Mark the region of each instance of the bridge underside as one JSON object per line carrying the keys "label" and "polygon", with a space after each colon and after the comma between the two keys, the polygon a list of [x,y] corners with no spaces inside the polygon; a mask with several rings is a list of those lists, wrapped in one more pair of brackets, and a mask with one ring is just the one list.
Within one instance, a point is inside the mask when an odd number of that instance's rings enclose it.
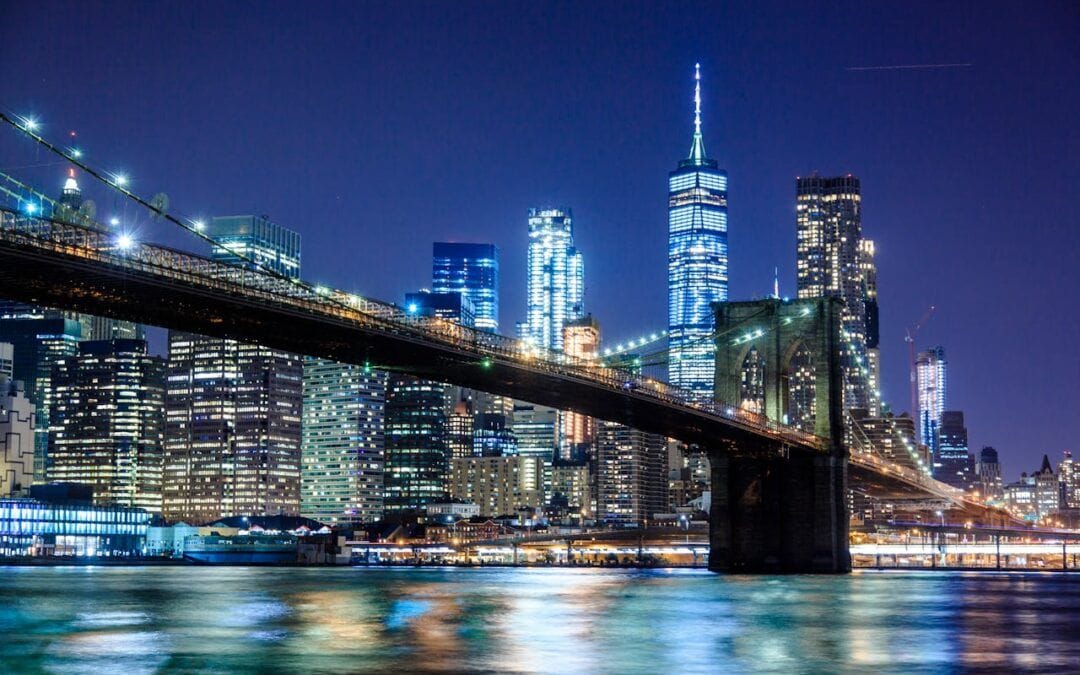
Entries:
{"label": "bridge underside", "polygon": [[[602,392],[585,378],[568,377],[544,369],[542,365],[510,364],[493,359],[484,364],[478,356],[387,328],[374,329],[304,310],[284,303],[233,296],[174,279],[102,264],[101,262],[6,243],[0,247],[0,283],[10,299],[264,345],[298,353],[406,373],[622,423],[641,430],[711,447],[728,440],[749,448],[763,443],[761,432],[730,422],[707,418],[686,407],[669,405],[655,399]],[[794,452],[813,453],[814,449],[794,446]]]}

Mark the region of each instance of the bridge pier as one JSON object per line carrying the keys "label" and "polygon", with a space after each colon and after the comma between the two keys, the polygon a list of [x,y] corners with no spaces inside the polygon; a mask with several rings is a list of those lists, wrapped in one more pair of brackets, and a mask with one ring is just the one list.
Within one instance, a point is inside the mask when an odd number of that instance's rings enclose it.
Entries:
{"label": "bridge pier", "polygon": [[731,573],[848,573],[851,569],[848,535],[849,524],[846,501],[847,458],[842,456],[805,456],[716,454],[712,459],[712,502],[710,518],[710,571]]}

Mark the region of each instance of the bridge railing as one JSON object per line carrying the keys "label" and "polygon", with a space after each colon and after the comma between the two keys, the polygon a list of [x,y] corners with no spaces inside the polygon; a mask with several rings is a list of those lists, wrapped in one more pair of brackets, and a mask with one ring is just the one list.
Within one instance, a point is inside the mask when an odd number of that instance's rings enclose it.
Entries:
{"label": "bridge railing", "polygon": [[33,247],[228,294],[236,295],[325,317],[332,317],[364,328],[386,332],[425,344],[437,343],[449,349],[475,357],[480,364],[489,359],[507,362],[519,367],[611,388],[628,396],[657,401],[672,406],[692,409],[698,414],[707,415],[790,442],[824,449],[825,440],[728,403],[697,400],[692,394],[667,383],[606,365],[602,361],[573,357],[557,351],[540,348],[525,341],[471,328],[441,318],[415,316],[395,305],[261,271],[250,266],[232,264],[161,246],[124,240],[106,227],[89,227],[50,219],[30,217],[8,209],[0,209],[0,238],[14,244]]}

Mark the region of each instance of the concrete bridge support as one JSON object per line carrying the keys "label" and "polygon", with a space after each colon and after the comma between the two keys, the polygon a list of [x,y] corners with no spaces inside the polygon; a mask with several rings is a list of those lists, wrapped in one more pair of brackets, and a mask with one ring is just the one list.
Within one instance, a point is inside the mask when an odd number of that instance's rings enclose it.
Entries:
{"label": "concrete bridge support", "polygon": [[822,455],[816,456],[747,456],[719,454],[712,458],[712,502],[710,518],[710,570],[729,573],[845,573],[850,571],[846,490],[847,459],[843,457]]}

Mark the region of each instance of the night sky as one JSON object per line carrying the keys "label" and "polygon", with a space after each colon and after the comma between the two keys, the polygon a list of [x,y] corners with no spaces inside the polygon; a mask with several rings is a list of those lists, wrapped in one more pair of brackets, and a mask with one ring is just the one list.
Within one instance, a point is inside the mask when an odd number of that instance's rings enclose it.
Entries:
{"label": "night sky", "polygon": [[[905,330],[933,303],[938,311],[919,337],[919,348],[943,344],[949,357],[949,408],[965,410],[973,452],[987,443],[999,449],[1009,479],[1076,445],[1080,408],[1080,241],[1076,187],[1080,179],[1080,6],[1075,3],[629,3],[121,3],[6,2],[0,4],[0,107],[40,118],[46,135],[61,140],[73,129],[91,164],[128,173],[139,193],[168,192],[174,210],[192,217],[258,212],[302,233],[304,277],[388,300],[429,284],[432,241],[494,241],[502,251],[502,333],[523,317],[528,207],[560,204],[574,209],[577,244],[586,257],[586,304],[612,342],[666,325],[666,176],[690,149],[693,64],[702,63],[705,146],[729,173],[731,298],[747,299],[770,292],[774,265],[780,268],[782,293],[794,295],[794,183],[796,175],[854,173],[862,179],[864,235],[877,241],[885,397],[901,412],[909,401]],[[9,131],[0,130],[0,166],[22,176],[59,188],[64,169]],[[87,189],[100,211],[134,217],[113,198]],[[144,224],[146,238],[177,242],[156,225]],[[864,70],[873,66],[971,64],[953,67]]]}

